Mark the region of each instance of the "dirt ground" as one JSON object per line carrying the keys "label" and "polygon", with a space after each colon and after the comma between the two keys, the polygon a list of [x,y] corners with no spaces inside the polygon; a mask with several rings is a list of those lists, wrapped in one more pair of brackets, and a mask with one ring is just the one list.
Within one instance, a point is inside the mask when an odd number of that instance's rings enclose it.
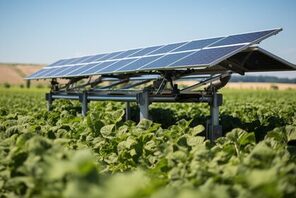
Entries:
{"label": "dirt ground", "polygon": [[43,65],[25,64],[0,64],[0,84],[8,83],[11,85],[16,85],[25,84],[26,82],[23,78],[35,72],[41,68],[43,67]]}
{"label": "dirt ground", "polygon": [[226,86],[226,88],[237,89],[253,89],[258,90],[256,89],[271,90],[271,89],[278,90],[287,90],[291,89],[296,90],[296,84],[277,83],[276,83],[228,83]]}
{"label": "dirt ground", "polygon": [[19,84],[24,83],[24,82],[23,78],[19,75],[20,74],[16,72],[14,67],[4,66],[0,66],[0,84],[6,83],[13,84]]}
{"label": "dirt ground", "polygon": [[[296,90],[296,84],[277,83],[264,83],[256,82],[252,83],[242,82],[229,82],[225,87],[225,88],[234,89],[245,89],[264,90]],[[189,86],[196,83],[196,81],[181,81],[177,84],[188,86]]]}

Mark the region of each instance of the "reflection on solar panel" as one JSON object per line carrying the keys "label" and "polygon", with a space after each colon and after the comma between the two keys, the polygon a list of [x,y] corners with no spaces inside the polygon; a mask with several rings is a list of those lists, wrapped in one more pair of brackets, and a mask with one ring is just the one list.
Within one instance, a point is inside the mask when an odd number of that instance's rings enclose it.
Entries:
{"label": "reflection on solar panel", "polygon": [[82,76],[117,73],[146,72],[157,70],[192,68],[196,69],[213,66],[235,54],[241,52],[254,44],[258,43],[264,39],[281,31],[281,29],[274,29],[271,30],[247,33],[215,38],[195,40],[191,41],[149,47],[109,53],[86,56],[75,58],[63,59],[51,64],[31,75],[26,79],[64,78],[76,76]]}
{"label": "reflection on solar panel", "polygon": [[257,43],[261,41],[263,39],[269,36],[274,30],[267,30],[269,31],[265,31],[249,33],[244,34],[234,35],[227,37],[224,39],[218,42],[213,44],[212,46],[230,45],[234,44],[243,43],[248,43],[252,42],[253,43]]}
{"label": "reflection on solar panel", "polygon": [[190,54],[195,53],[191,51],[189,52],[175,53],[166,55],[154,61],[149,63],[144,66],[139,68],[138,70],[143,70],[150,69],[161,68],[165,67],[178,60],[190,55]]}
{"label": "reflection on solar panel", "polygon": [[158,59],[158,58],[162,57],[161,55],[157,55],[155,56],[149,56],[140,58],[133,62],[127,65],[123,66],[117,70],[115,70],[119,72],[130,71],[134,71],[142,66],[143,66]]}
{"label": "reflection on solar panel", "polygon": [[220,59],[224,57],[228,54],[233,53],[237,50],[238,50],[244,47],[244,45],[238,45],[234,46],[225,47],[217,48],[213,48],[201,50],[193,53],[188,56],[184,57],[184,58],[173,63],[168,65],[169,68],[173,68],[185,66],[202,65],[212,65],[216,64],[213,62],[217,62],[218,63]]}
{"label": "reflection on solar panel", "polygon": [[200,49],[205,47],[222,39],[224,37],[219,37],[221,38],[216,38],[200,40],[192,41],[185,44],[187,45],[184,45],[172,51],[175,51],[173,52],[178,51],[183,51],[195,49]]}

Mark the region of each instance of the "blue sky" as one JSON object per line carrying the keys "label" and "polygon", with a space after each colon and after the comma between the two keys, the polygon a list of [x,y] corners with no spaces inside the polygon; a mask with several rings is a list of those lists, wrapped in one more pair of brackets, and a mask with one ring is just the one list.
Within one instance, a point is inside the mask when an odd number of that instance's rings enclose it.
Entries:
{"label": "blue sky", "polygon": [[[0,62],[37,63],[43,63],[47,64],[61,58],[85,55],[169,43],[201,38],[218,36],[251,31],[261,30],[281,27],[285,30],[279,34],[268,39],[261,44],[262,47],[296,64],[296,0],[247,0],[243,1],[231,0],[226,1],[216,0],[157,0],[142,1],[130,0],[123,1],[117,0],[52,0],[48,1],[36,0],[0,0]],[[296,72],[285,72],[278,76],[296,77]]]}

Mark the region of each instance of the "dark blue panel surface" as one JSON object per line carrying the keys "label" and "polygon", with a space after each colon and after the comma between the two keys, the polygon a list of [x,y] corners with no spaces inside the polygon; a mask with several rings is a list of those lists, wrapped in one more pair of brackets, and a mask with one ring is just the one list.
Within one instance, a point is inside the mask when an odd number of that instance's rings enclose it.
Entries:
{"label": "dark blue panel surface", "polygon": [[92,55],[75,58],[62,59],[47,66],[48,69],[43,69],[29,76],[28,79],[32,79],[60,77],[66,77],[92,75],[103,73],[130,72],[145,70],[169,69],[186,68],[201,66],[211,66],[245,49],[253,44],[255,44],[272,35],[278,33],[282,29],[276,29],[264,31],[233,35],[226,37],[221,37],[183,42],[149,47],[140,49],[133,49],[125,51],[119,51],[111,53]]}
{"label": "dark blue panel surface", "polygon": [[219,38],[215,38],[199,40],[192,41],[186,44],[181,47],[177,48],[178,49],[173,50],[173,52],[182,51],[198,49],[200,49],[210,45],[211,44],[219,40],[224,37],[217,37]]}
{"label": "dark blue panel surface", "polygon": [[66,59],[63,59],[59,60],[51,64],[46,66],[46,67],[57,66],[61,64],[59,63],[61,63]]}
{"label": "dark blue panel surface", "polygon": [[88,56],[83,56],[85,57],[81,57],[77,58],[70,63],[71,64],[78,64],[83,62],[83,61],[88,59],[90,57]]}
{"label": "dark blue panel surface", "polygon": [[[91,56],[85,56],[83,60],[82,59],[80,63],[85,63],[92,62],[90,61],[94,59],[94,55],[89,55]],[[100,57],[104,55],[105,54],[100,54]],[[99,58],[98,57],[96,58],[95,59],[95,60]]]}
{"label": "dark blue panel surface", "polygon": [[52,68],[50,69],[46,69],[48,70],[42,73],[41,75],[41,73],[36,76],[37,77],[47,77],[47,74],[51,73],[52,71],[56,70],[56,68]]}
{"label": "dark blue panel surface", "polygon": [[52,75],[55,76],[64,76],[68,73],[73,70],[73,68],[77,67],[75,66],[64,66],[66,67],[62,67],[62,69],[58,71],[53,73]]}
{"label": "dark blue panel surface", "polygon": [[49,72],[46,73],[42,76],[48,77],[52,77],[52,75],[63,70],[65,68],[63,67],[56,67],[58,68],[54,68]]}
{"label": "dark blue panel surface", "polygon": [[[64,67],[60,67],[59,66],[60,70],[56,71],[50,75],[54,76],[57,76],[57,74],[61,73],[66,70],[70,68],[73,70],[73,66],[66,66]],[[70,70],[69,69],[69,71],[70,71]]]}
{"label": "dark blue panel surface", "polygon": [[45,74],[51,77],[55,77],[56,76],[60,73],[64,71],[70,67],[71,67],[73,71],[73,68],[77,67],[75,66],[68,66],[64,67],[58,67],[54,70],[52,72]]}
{"label": "dark blue panel surface", "polygon": [[[85,69],[83,71],[86,69],[85,65],[78,65],[80,66],[76,66],[72,67],[72,70],[67,73],[66,76],[70,76],[81,73],[82,72],[81,69]],[[76,72],[79,70],[81,72]]]}
{"label": "dark blue panel surface", "polygon": [[239,45],[235,46],[225,47],[206,49],[195,52],[189,56],[188,56],[185,58],[170,65],[168,68],[172,68],[181,66],[185,67],[188,66],[205,65],[209,65],[214,62],[220,59],[221,58],[226,56],[245,46],[246,45]]}
{"label": "dark blue panel surface", "polygon": [[150,52],[150,55],[155,54],[160,54],[169,52],[185,44],[187,42],[183,42],[181,43],[177,43],[166,45],[163,47],[157,50],[152,52],[151,54]]}
{"label": "dark blue panel surface", "polygon": [[48,69],[42,69],[38,71],[29,76],[28,78],[32,78],[42,75],[42,73],[46,73],[44,72],[48,71]]}
{"label": "dark blue panel surface", "polygon": [[67,64],[68,65],[76,64],[74,63],[82,59],[81,58],[81,57],[78,58],[74,58],[70,60],[72,61],[68,61]]}
{"label": "dark blue panel surface", "polygon": [[243,43],[248,43],[253,42],[259,39],[263,38],[273,32],[274,32],[274,30],[271,30],[267,31],[255,32],[242,34],[229,36],[218,42],[212,45],[213,46],[218,46],[227,45]]}
{"label": "dark blue panel surface", "polygon": [[76,58],[69,58],[71,59],[66,59],[63,61],[59,63],[60,64],[55,66],[59,66],[71,64],[72,61],[76,60]]}
{"label": "dark blue panel surface", "polygon": [[100,59],[100,61],[111,60],[115,57],[121,54],[122,53],[124,52],[122,51],[118,52],[115,52],[108,54]]}
{"label": "dark blue panel surface", "polygon": [[121,72],[130,71],[134,71],[147,64],[161,57],[161,55],[155,55],[157,56],[153,56],[143,57],[134,62],[131,63],[123,67],[118,70],[116,70]]}
{"label": "dark blue panel surface", "polygon": [[155,46],[153,47],[149,47],[145,48],[138,52],[132,55],[132,57],[140,56],[144,56],[162,47],[163,46]]}
{"label": "dark blue panel surface", "polygon": [[99,64],[97,63],[93,63],[89,64],[80,66],[77,67],[76,65],[74,69],[73,67],[73,70],[66,74],[69,76],[78,75],[82,73],[82,72],[87,70],[88,69],[92,68],[94,66]]}
{"label": "dark blue panel surface", "polygon": [[61,66],[66,64],[67,63],[72,61],[74,59],[63,59],[59,61],[56,62],[56,63],[49,65],[52,66]]}
{"label": "dark blue panel surface", "polygon": [[41,74],[40,74],[37,76],[35,77],[45,77],[45,78],[50,76],[50,72],[51,73],[55,71],[61,67],[57,67],[59,68],[53,68],[47,69],[47,71]]}
{"label": "dark blue panel surface", "polygon": [[114,63],[118,61],[110,61],[106,62],[99,63],[95,66],[91,67],[91,68],[84,71],[79,74],[80,75],[96,74],[96,72],[108,66],[109,66]]}
{"label": "dark blue panel surface", "polygon": [[111,73],[120,68],[138,59],[134,58],[132,59],[124,59],[117,62],[99,71],[101,73]]}
{"label": "dark blue panel surface", "polygon": [[83,61],[84,64],[84,62],[87,63],[92,62],[99,61],[104,57],[108,55],[109,54],[96,54],[98,55],[94,55],[90,58],[86,60],[88,61]]}
{"label": "dark blue panel surface", "polygon": [[38,78],[42,76],[44,76],[42,75],[46,73],[50,70],[48,69],[43,69],[41,72],[34,74],[34,78]]}
{"label": "dark blue panel surface", "polygon": [[142,48],[140,49],[136,49],[128,50],[112,58],[115,59],[119,59],[129,57],[134,55],[132,54],[136,54],[135,53],[140,51]]}
{"label": "dark blue panel surface", "polygon": [[140,69],[142,70],[156,68],[161,68],[165,67],[174,62],[191,54],[196,52],[181,52],[183,53],[170,54],[166,55],[155,61],[148,64],[142,68]]}

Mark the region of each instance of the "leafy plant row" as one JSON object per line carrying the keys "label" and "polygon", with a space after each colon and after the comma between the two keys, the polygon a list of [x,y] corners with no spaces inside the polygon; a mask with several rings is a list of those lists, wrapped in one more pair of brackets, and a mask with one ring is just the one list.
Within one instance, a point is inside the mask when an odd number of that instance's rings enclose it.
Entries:
{"label": "leafy plant row", "polygon": [[158,104],[152,105],[151,111],[154,121],[144,120],[138,123],[133,121],[124,121],[123,104],[110,102],[92,103],[89,114],[84,118],[79,115],[80,106],[77,102],[55,101],[55,107],[51,113],[46,111],[42,93],[30,91],[1,91],[0,101],[0,197],[165,197],[293,197],[296,193],[296,119],[295,110],[296,94],[292,92],[225,92],[225,102],[221,110],[221,120],[225,136],[212,143],[204,138],[204,123],[208,115],[208,107],[203,104]]}

